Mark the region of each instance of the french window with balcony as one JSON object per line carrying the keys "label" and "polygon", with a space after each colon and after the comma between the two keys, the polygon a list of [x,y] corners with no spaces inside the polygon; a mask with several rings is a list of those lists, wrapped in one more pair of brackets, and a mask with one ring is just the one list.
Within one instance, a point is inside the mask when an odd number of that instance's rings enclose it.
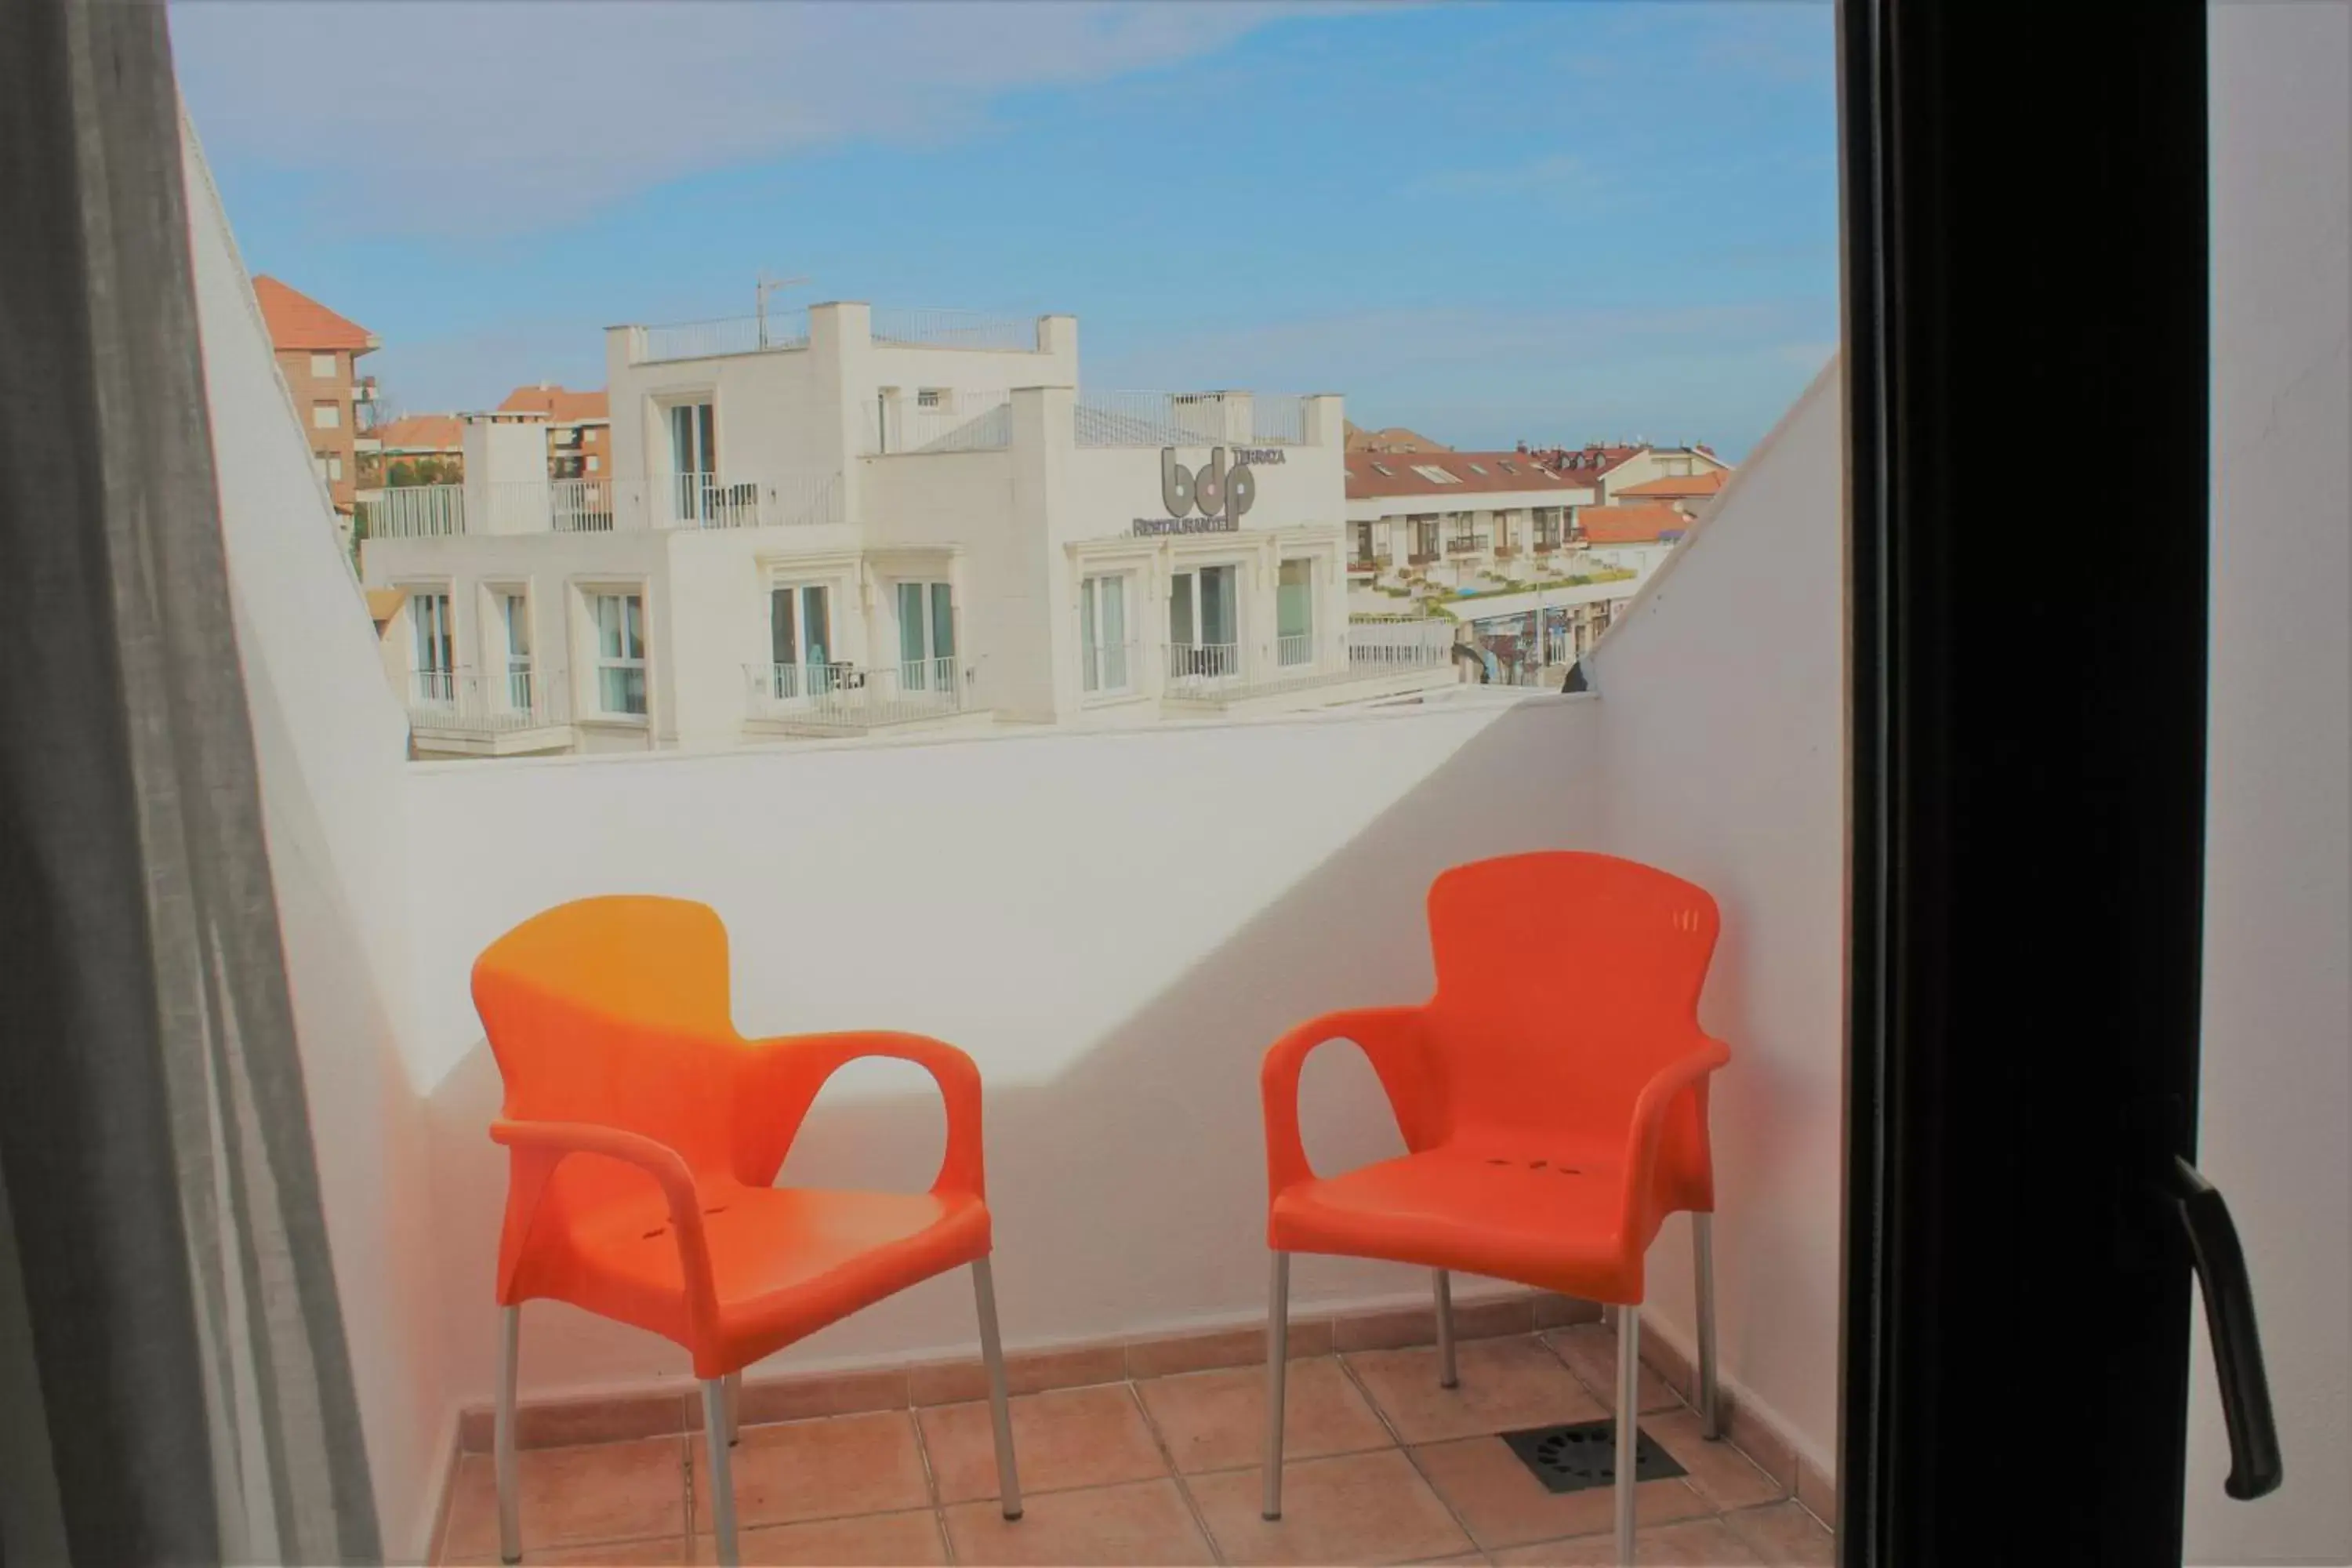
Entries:
{"label": "french window with balcony", "polygon": [[591,600],[596,644],[596,700],[598,711],[609,716],[642,717],[647,713],[646,647],[643,595],[634,590],[594,593]]}
{"label": "french window with balcony", "polygon": [[1082,690],[1090,694],[1123,693],[1132,689],[1131,647],[1128,631],[1127,608],[1129,576],[1125,573],[1092,575],[1082,580],[1079,604]]}

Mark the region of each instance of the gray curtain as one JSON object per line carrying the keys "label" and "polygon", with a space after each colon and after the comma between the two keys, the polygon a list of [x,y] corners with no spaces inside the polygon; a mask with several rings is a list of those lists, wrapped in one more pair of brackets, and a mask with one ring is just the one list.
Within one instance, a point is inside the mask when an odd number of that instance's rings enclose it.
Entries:
{"label": "gray curtain", "polygon": [[13,0],[0,5],[0,1383],[31,1405],[0,1415],[21,1438],[0,1446],[0,1555],[11,1565],[69,1555],[76,1562],[362,1563],[380,1556],[376,1520],[315,1170],[226,572],[191,282],[176,99],[162,6]]}

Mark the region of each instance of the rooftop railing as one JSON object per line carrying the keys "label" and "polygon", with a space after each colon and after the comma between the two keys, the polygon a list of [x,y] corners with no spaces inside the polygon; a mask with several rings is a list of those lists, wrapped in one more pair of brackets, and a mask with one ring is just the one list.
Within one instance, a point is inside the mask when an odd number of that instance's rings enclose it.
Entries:
{"label": "rooftop railing", "polygon": [[641,327],[635,363],[655,363],[806,348],[810,340],[806,309],[793,309],[750,316]]}
{"label": "rooftop railing", "polygon": [[491,534],[817,525],[842,521],[839,476],[793,476],[766,479],[743,479],[714,473],[688,473],[649,479],[587,478],[393,488],[362,507],[368,539],[400,539]]}
{"label": "rooftop railing", "polygon": [[562,682],[543,679],[532,669],[523,668],[487,675],[463,670],[427,670],[412,672],[405,705],[413,734],[422,739],[446,737],[470,739],[564,725],[570,721],[569,702]]}
{"label": "rooftop railing", "polygon": [[877,308],[870,312],[870,339],[877,346],[917,346],[1004,352],[1040,352],[1045,348],[1040,322],[1034,318],[998,315],[959,310]]}
{"label": "rooftop railing", "polygon": [[878,727],[950,717],[963,710],[964,689],[957,658],[947,657],[866,668],[845,663],[803,664],[757,664],[745,667],[748,717],[786,731],[816,733],[854,733]]}
{"label": "rooftop railing", "polygon": [[1082,447],[1290,446],[1306,444],[1305,397],[1291,395],[1103,390],[1081,389],[1075,403],[1076,444]]}

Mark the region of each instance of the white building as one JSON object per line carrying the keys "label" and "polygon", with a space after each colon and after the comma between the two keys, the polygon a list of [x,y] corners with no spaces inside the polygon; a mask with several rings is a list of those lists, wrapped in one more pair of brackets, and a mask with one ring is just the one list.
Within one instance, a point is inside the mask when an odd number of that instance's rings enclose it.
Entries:
{"label": "white building", "polygon": [[[1601,479],[1584,482],[1524,451],[1356,451],[1346,455],[1351,604],[1360,614],[1439,604],[1471,630],[1471,640],[1499,656],[1489,678],[1538,680],[1587,652],[1679,541],[1687,514],[1665,506],[1601,507]],[[1721,465],[1711,455],[1641,449],[1620,464],[1654,460]]]}
{"label": "white building", "polygon": [[788,316],[608,331],[613,475],[550,479],[543,418],[504,415],[468,417],[465,484],[391,495],[362,559],[367,585],[404,595],[383,641],[421,752],[473,753],[711,746],[794,735],[850,736],[905,725],[1147,721],[1164,715],[1339,704],[1396,696],[1458,680],[1446,625],[1350,628],[1346,583],[1340,397],[1079,391],[1075,319],[1008,320],[834,302]]}

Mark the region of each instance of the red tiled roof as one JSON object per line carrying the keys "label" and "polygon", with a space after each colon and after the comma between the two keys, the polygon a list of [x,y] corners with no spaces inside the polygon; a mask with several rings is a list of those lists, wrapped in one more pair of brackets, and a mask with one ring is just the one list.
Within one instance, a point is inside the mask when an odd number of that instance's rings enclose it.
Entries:
{"label": "red tiled roof", "polygon": [[280,351],[343,350],[364,353],[379,346],[374,333],[274,279],[262,274],[252,279],[255,292],[275,347]]}
{"label": "red tiled roof", "polygon": [[[1518,452],[1389,452],[1350,451],[1344,454],[1349,499],[1373,499],[1403,496],[1465,496],[1474,494],[1545,490],[1560,491],[1562,504],[1571,504],[1574,494],[1582,487]],[[1453,477],[1451,482],[1427,477],[1420,468],[1431,468]]]}
{"label": "red tiled roof", "polygon": [[572,391],[547,383],[515,388],[499,406],[498,413],[542,413],[548,415],[551,422],[568,424],[608,421],[608,399],[605,390]]}
{"label": "red tiled roof", "polygon": [[1589,542],[1595,543],[1654,542],[1669,533],[1679,533],[1690,527],[1691,518],[1675,508],[1663,505],[1580,507],[1576,520]]}
{"label": "red tiled roof", "polygon": [[384,451],[462,451],[462,422],[457,416],[430,414],[406,416],[390,421],[373,431]]}
{"label": "red tiled roof", "polygon": [[1711,497],[1721,489],[1728,476],[1727,470],[1715,469],[1685,476],[1666,476],[1621,489],[1614,492],[1618,497],[1631,498],[1690,499]]}

